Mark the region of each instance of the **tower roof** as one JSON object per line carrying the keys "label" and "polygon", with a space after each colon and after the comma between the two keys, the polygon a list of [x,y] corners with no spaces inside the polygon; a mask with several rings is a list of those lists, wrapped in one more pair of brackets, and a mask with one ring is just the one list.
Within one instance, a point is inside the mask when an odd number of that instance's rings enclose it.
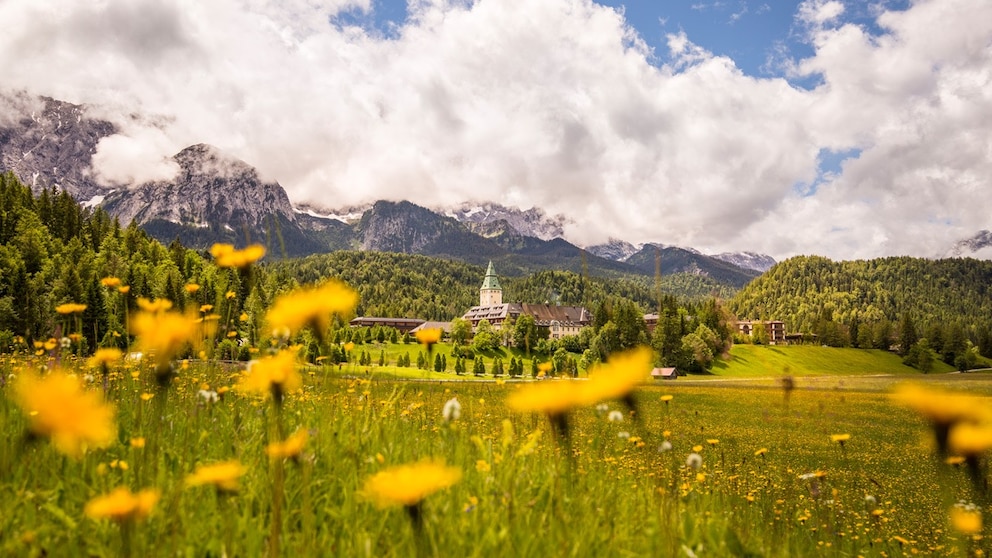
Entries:
{"label": "tower roof", "polygon": [[485,277],[481,289],[502,290],[495,272],[492,261],[489,261]]}

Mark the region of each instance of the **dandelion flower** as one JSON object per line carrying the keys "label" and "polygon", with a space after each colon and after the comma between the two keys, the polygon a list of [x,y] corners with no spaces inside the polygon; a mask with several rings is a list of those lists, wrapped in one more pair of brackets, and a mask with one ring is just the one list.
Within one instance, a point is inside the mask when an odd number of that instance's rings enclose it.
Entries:
{"label": "dandelion flower", "polygon": [[160,385],[167,385],[171,378],[170,362],[176,356],[186,343],[193,341],[195,334],[198,330],[197,317],[192,313],[184,314],[162,311],[155,312],[148,311],[135,314],[131,320],[131,326],[138,338],[138,344],[142,351],[152,354],[156,361],[156,376]]}
{"label": "dandelion flower", "polygon": [[193,294],[199,291],[201,287],[199,284],[193,283],[189,283],[184,285],[185,291],[189,294]]}
{"label": "dandelion flower", "polygon": [[768,448],[760,448],[754,452],[755,457],[759,456],[763,456],[762,457],[768,452]]}
{"label": "dandelion flower", "polygon": [[239,385],[241,390],[258,394],[264,397],[273,396],[277,403],[281,403],[284,394],[299,390],[302,386],[302,378],[297,369],[297,360],[296,353],[291,350],[283,350],[276,354],[251,362]]}
{"label": "dandelion flower", "polygon": [[609,412],[607,417],[609,422],[622,422],[624,417],[623,418],[623,413],[618,410],[613,410]]}
{"label": "dandelion flower", "polygon": [[664,453],[672,450],[673,448],[672,444],[667,440],[664,440],[660,445],[658,449],[659,454],[660,453]]}
{"label": "dandelion flower", "polygon": [[591,374],[585,390],[591,403],[613,399],[623,399],[629,404],[628,398],[633,389],[647,378],[651,369],[652,351],[649,347],[642,346],[638,348],[618,354],[611,355],[609,362],[596,367]]}
{"label": "dandelion flower", "polygon": [[266,448],[266,452],[271,459],[290,458],[296,459],[301,453],[309,438],[309,434],[305,428],[300,428],[285,440],[281,442],[276,442],[269,444]]}
{"label": "dandelion flower", "polygon": [[121,281],[119,278],[112,276],[101,278],[100,282],[102,286],[109,288],[115,288],[121,285]]}
{"label": "dandelion flower", "polygon": [[87,305],[83,304],[73,303],[67,303],[57,306],[55,309],[57,313],[65,315],[71,314],[80,313],[86,310]]}
{"label": "dandelion flower", "polygon": [[110,519],[120,522],[142,519],[149,515],[161,496],[157,489],[144,489],[135,494],[125,487],[119,487],[108,494],[91,499],[85,506],[84,511],[85,515],[94,519]]}
{"label": "dandelion flower", "polygon": [[236,250],[232,244],[215,243],[211,248],[210,253],[215,259],[216,264],[220,267],[227,268],[244,268],[264,257],[266,252],[265,247],[259,244],[252,244],[241,250]]}
{"label": "dandelion flower", "polygon": [[186,477],[186,487],[192,487],[206,485],[214,485],[219,491],[228,492],[238,491],[240,478],[247,472],[245,468],[237,459],[208,465],[201,465],[191,474]]}
{"label": "dandelion flower", "polygon": [[838,443],[843,449],[845,443],[851,438],[851,434],[832,434],[830,437],[832,442]]}
{"label": "dandelion flower", "polygon": [[426,460],[415,463],[398,466],[386,469],[368,478],[360,494],[380,508],[400,505],[408,507],[419,505],[427,496],[456,484],[461,479],[462,473],[458,468],[445,465],[442,461]]}
{"label": "dandelion flower", "polygon": [[975,505],[958,503],[950,511],[950,521],[955,530],[963,534],[970,535],[981,534],[983,522],[981,511]]}
{"label": "dandelion flower", "polygon": [[427,328],[416,331],[415,335],[419,343],[423,344],[430,347],[439,342],[443,331],[439,328]]}
{"label": "dandelion flower", "polygon": [[701,468],[703,460],[700,454],[696,453],[690,453],[687,458],[686,462],[686,466],[694,470],[698,470]]}
{"label": "dandelion flower", "polygon": [[664,395],[659,399],[667,405],[673,398],[673,395]]}
{"label": "dandelion flower", "polygon": [[167,299],[147,299],[143,297],[139,297],[137,300],[138,306],[142,311],[153,313],[166,311],[172,308],[173,302]]}
{"label": "dandelion flower", "polygon": [[992,449],[992,426],[988,425],[979,426],[970,424],[960,424],[953,427],[949,436],[949,448],[954,455],[967,456],[976,456]]}
{"label": "dandelion flower", "polygon": [[519,389],[510,394],[507,399],[507,405],[512,409],[519,412],[541,412],[551,415],[557,415],[586,404],[586,394],[583,390],[584,382],[565,380],[530,384]]}
{"label": "dandelion flower", "polygon": [[113,348],[102,348],[97,350],[94,354],[87,362],[88,366],[92,368],[105,367],[121,360],[123,354],[119,349]]}
{"label": "dandelion flower", "polygon": [[84,390],[76,378],[56,370],[42,377],[32,374],[21,375],[14,386],[14,400],[28,417],[30,432],[35,435],[49,438],[58,451],[74,458],[82,457],[88,447],[99,448],[108,446],[113,442],[116,429],[114,422],[114,409],[103,402],[97,393]]}
{"label": "dandelion flower", "polygon": [[332,280],[318,287],[302,288],[278,297],[266,313],[266,320],[272,330],[287,327],[292,335],[308,324],[321,333],[329,326],[332,315],[345,316],[353,312],[358,302],[358,293],[342,282]]}
{"label": "dandelion flower", "polygon": [[990,419],[990,412],[986,402],[977,397],[936,391],[931,388],[914,385],[904,385],[896,390],[891,396],[896,402],[912,409],[929,419],[933,427],[938,448],[942,456],[947,454],[948,438],[951,427],[960,422],[978,423]]}

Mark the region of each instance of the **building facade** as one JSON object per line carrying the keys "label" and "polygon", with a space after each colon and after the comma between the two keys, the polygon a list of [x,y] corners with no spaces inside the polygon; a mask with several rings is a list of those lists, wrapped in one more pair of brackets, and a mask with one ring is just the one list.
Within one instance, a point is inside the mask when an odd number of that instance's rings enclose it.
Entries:
{"label": "building facade", "polygon": [[502,290],[491,261],[490,260],[480,291],[479,305],[471,307],[462,317],[471,323],[474,330],[482,320],[487,320],[494,330],[501,330],[508,320],[514,322],[522,315],[531,315],[538,326],[549,328],[549,339],[558,339],[570,335],[578,335],[582,327],[592,323],[592,314],[583,307],[545,304],[511,303],[503,303]]}

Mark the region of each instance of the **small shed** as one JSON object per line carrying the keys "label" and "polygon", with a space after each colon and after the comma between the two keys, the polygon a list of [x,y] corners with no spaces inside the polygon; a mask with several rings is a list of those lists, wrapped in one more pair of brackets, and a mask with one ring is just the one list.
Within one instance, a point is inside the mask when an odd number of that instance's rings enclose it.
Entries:
{"label": "small shed", "polygon": [[656,380],[673,380],[677,379],[678,375],[678,370],[674,367],[670,367],[666,368],[654,368],[651,372],[651,376]]}

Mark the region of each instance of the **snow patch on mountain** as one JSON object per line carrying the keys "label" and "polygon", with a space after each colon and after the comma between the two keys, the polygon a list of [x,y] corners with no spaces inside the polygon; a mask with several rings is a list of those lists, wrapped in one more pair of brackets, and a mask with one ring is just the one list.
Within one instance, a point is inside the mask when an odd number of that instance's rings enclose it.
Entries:
{"label": "snow patch on mountain", "polygon": [[765,272],[777,263],[771,256],[746,251],[744,252],[728,252],[712,255],[714,258],[731,263],[745,269],[750,269],[761,272]]}
{"label": "snow patch on mountain", "polygon": [[519,235],[534,237],[544,240],[564,237],[564,226],[575,222],[562,215],[549,216],[540,208],[533,208],[525,210],[489,202],[485,203],[466,202],[456,206],[433,209],[438,213],[454,218],[460,222],[487,225],[501,220],[506,221]]}
{"label": "snow patch on mountain", "polygon": [[937,257],[970,257],[978,259],[992,259],[992,231],[986,230],[981,230],[972,237],[958,241],[949,251]]}

